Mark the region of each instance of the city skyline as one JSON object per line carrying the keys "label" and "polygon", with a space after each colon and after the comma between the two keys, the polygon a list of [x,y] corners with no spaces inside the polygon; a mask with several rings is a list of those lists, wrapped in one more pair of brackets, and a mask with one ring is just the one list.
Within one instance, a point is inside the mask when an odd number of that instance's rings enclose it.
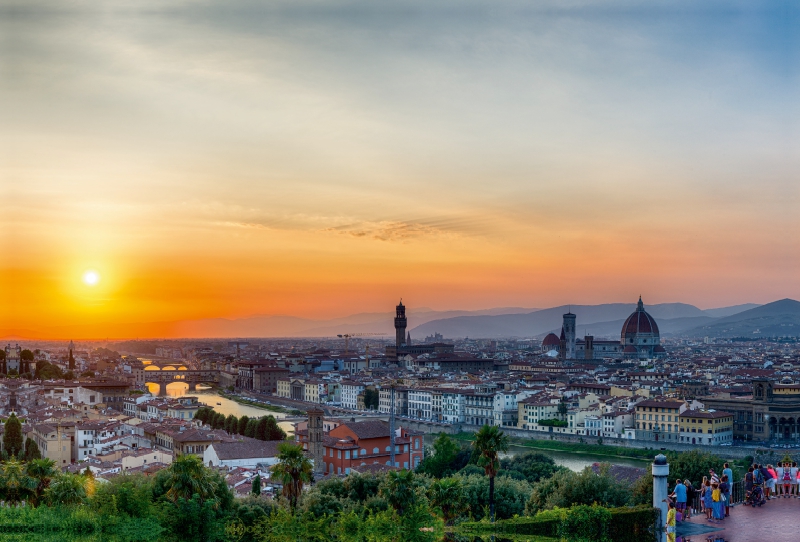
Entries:
{"label": "city skyline", "polygon": [[643,294],[648,303],[684,302],[706,308],[800,298],[800,219],[795,211],[800,200],[800,167],[796,10],[790,3],[693,4],[688,2],[504,3],[489,8],[479,3],[373,5],[366,3],[227,3],[224,11],[210,3],[136,3],[101,9],[85,1],[63,6],[47,2],[4,4],[0,27],[13,45],[3,57],[8,76],[0,84],[0,174],[3,194],[0,335],[78,325],[100,330],[109,325],[285,314],[324,320],[361,312],[382,312],[400,297],[439,311],[625,302]]}

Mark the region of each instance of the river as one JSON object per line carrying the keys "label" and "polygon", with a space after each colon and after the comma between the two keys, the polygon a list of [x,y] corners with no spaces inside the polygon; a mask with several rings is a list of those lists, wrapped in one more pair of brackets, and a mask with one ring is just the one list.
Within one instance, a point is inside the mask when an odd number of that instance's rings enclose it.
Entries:
{"label": "river", "polygon": [[[199,385],[196,391],[190,392],[188,384],[180,383],[172,383],[167,386],[166,395],[170,397],[178,397],[188,395],[197,397],[199,401],[214,409],[214,411],[225,415],[232,415],[239,417],[245,415],[249,417],[261,417],[267,415],[272,415],[279,421],[288,415],[238,403],[232,400],[222,397],[212,388]],[[279,422],[278,425],[288,434],[294,434],[294,422]],[[159,392],[158,384],[148,384],[148,388],[153,395]]]}

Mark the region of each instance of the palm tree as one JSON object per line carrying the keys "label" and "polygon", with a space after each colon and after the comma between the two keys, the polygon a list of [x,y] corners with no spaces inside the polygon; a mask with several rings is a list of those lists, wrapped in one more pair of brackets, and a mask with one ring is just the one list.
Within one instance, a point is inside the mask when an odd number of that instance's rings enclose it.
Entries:
{"label": "palm tree", "polygon": [[499,454],[503,452],[507,452],[509,447],[509,438],[496,426],[484,425],[480,430],[475,433],[475,439],[473,442],[473,446],[479,455],[477,465],[484,468],[485,473],[489,478],[489,489],[490,521],[494,522],[495,511],[494,508],[494,479],[500,467]]}
{"label": "palm tree", "polygon": [[53,460],[45,458],[46,459],[35,459],[28,462],[25,469],[28,476],[36,480],[37,484],[33,495],[30,499],[32,506],[38,506],[42,501],[45,491],[49,486],[53,477],[57,475],[58,471]]}
{"label": "palm tree", "polygon": [[37,486],[37,481],[26,473],[24,468],[24,464],[12,456],[0,468],[0,500],[4,501],[9,504],[16,504],[28,499],[35,494],[35,490]]}
{"label": "palm tree", "polygon": [[283,484],[283,494],[289,501],[292,509],[296,508],[297,503],[302,492],[304,483],[310,483],[312,480],[313,468],[311,461],[306,457],[302,446],[289,443],[281,443],[278,447],[278,463],[272,467],[272,471]]}
{"label": "palm tree", "polygon": [[54,478],[44,493],[46,501],[52,506],[58,505],[71,506],[83,504],[86,502],[87,494],[85,485],[85,481],[81,475],[61,474]]}
{"label": "palm tree", "polygon": [[445,525],[452,525],[452,522],[465,511],[463,486],[458,478],[442,478],[444,479],[434,481],[428,489],[428,496],[432,507],[441,511]]}
{"label": "palm tree", "polygon": [[167,497],[174,502],[181,498],[190,500],[195,494],[199,495],[200,501],[213,500],[215,509],[218,505],[218,499],[215,492],[216,488],[211,472],[203,464],[202,460],[196,455],[183,454],[177,457],[167,470],[166,487],[170,488],[166,492]]}
{"label": "palm tree", "polygon": [[405,511],[415,503],[416,499],[416,485],[413,471],[403,469],[400,471],[390,471],[387,476],[385,484],[381,489],[382,494],[390,505],[402,516]]}

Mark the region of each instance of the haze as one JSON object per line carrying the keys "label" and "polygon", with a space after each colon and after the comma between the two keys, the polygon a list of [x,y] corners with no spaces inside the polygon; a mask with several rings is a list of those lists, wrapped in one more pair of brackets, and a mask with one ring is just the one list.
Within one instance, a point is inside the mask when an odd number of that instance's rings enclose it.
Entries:
{"label": "haze", "polygon": [[311,1],[147,2],[0,0],[0,189],[1,193],[0,335],[39,335],[52,326],[91,325],[101,337],[109,324],[282,314],[318,319],[392,309],[399,299],[440,310],[632,302],[642,293],[650,304],[680,301],[706,308],[800,296],[800,105],[800,8],[790,2],[315,2]]}

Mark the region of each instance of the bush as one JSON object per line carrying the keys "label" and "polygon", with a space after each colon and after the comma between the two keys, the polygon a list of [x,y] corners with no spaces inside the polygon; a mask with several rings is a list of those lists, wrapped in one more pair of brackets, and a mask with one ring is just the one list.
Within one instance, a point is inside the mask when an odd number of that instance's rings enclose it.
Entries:
{"label": "bush", "polygon": [[548,427],[567,427],[569,423],[563,420],[553,419],[538,420],[538,425]]}
{"label": "bush", "polygon": [[598,542],[646,542],[654,539],[658,510],[651,507],[621,508],[605,508],[598,506],[578,506],[568,509],[558,508],[541,512],[534,517],[517,517],[505,520],[500,520],[493,524],[486,522],[468,522],[460,525],[461,534],[472,536],[484,536],[488,534],[550,537],[573,542],[585,541]]}

